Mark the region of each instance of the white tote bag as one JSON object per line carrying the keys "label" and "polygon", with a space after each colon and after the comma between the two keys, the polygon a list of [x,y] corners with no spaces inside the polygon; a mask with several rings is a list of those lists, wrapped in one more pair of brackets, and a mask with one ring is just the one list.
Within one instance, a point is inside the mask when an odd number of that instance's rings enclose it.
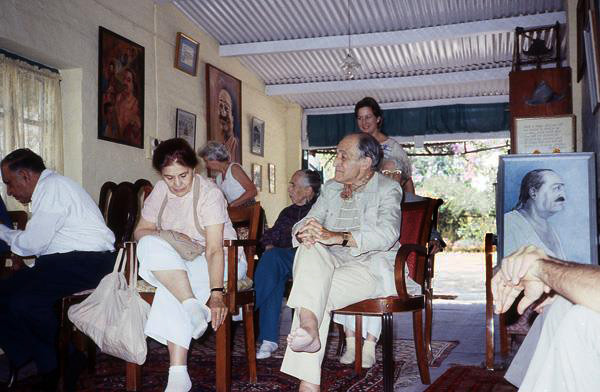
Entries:
{"label": "white tote bag", "polygon": [[[103,352],[127,361],[141,365],[145,362],[147,351],[147,345],[144,330],[150,308],[149,304],[142,299],[136,289],[138,275],[135,253],[135,247],[131,245],[119,250],[113,271],[104,277],[92,294],[82,302],[69,308],[68,316],[75,326],[91,338]],[[127,257],[125,250],[129,253],[129,286],[127,282],[124,273]]]}

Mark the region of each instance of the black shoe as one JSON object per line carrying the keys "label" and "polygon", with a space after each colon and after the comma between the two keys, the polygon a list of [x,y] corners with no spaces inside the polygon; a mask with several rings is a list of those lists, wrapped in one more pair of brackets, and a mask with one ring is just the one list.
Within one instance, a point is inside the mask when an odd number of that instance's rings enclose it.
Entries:
{"label": "black shoe", "polygon": [[38,374],[39,381],[35,388],[36,391],[45,392],[56,392],[58,388],[59,375],[58,368],[49,372],[43,373]]}
{"label": "black shoe", "polygon": [[7,390],[8,390],[12,389],[15,385],[17,380],[18,380],[18,375],[20,368],[19,368],[11,363],[9,365],[9,371],[7,380],[5,386]]}
{"label": "black shoe", "polygon": [[69,356],[65,371],[64,382],[64,392],[72,392],[76,391],[79,378],[81,374],[86,367],[87,361],[87,356],[80,351],[76,350],[72,350],[69,354]]}

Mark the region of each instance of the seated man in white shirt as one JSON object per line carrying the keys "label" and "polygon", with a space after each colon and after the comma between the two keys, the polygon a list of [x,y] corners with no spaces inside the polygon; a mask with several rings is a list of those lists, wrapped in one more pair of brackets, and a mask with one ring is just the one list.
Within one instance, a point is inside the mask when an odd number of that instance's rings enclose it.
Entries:
{"label": "seated man in white shirt", "polygon": [[112,270],[114,263],[114,235],[105,223],[97,205],[81,186],[70,179],[45,168],[42,158],[28,149],[18,149],[7,155],[0,163],[2,179],[6,186],[8,194],[24,204],[31,203],[31,218],[22,232],[0,224],[0,239],[9,245],[13,253],[23,256],[37,256],[33,268],[23,268],[7,279],[0,281],[0,347],[6,354],[10,362],[9,387],[13,383],[18,369],[30,361],[34,361],[43,383],[36,390],[56,390],[57,378],[57,355],[56,346],[58,326],[55,304],[61,298],[80,291],[96,287],[102,277]]}

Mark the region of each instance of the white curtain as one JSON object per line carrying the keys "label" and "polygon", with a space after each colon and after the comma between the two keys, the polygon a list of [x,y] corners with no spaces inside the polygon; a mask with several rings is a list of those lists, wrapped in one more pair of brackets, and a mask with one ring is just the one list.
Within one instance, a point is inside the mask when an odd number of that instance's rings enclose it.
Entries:
{"label": "white curtain", "polygon": [[[19,148],[28,148],[39,154],[44,160],[47,167],[59,172],[63,173],[63,137],[60,80],[60,76],[54,72],[36,67],[22,61],[9,58],[0,53],[0,159],[12,151]],[[5,198],[5,188],[2,187],[0,194]]]}

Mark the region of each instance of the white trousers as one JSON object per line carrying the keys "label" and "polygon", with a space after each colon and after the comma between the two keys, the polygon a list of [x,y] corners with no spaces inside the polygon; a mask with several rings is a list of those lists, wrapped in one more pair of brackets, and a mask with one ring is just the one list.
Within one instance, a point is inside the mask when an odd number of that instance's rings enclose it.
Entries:
{"label": "white trousers", "polygon": [[[187,272],[193,294],[202,304],[206,303],[210,295],[210,286],[207,261],[204,255],[198,257],[192,261],[186,261],[179,256],[172,246],[159,237],[148,235],[139,240],[137,246],[137,256],[140,264],[139,273],[144,280],[157,288],[145,328],[145,334],[163,344],[170,342],[174,343],[187,349],[191,340],[192,332],[191,320],[181,304],[170,291],[163,286],[154,275],[152,271],[175,270],[183,270]],[[245,277],[247,265],[245,259],[238,264],[238,278]],[[210,321],[210,309],[205,305],[209,317],[207,321]],[[227,264],[225,260],[225,278],[227,273]]]}
{"label": "white trousers", "polygon": [[560,296],[544,313],[548,312],[543,323],[538,344],[536,348],[519,391],[532,392],[587,392],[600,391],[600,313],[579,305],[574,305]]}
{"label": "white trousers", "polygon": [[296,309],[292,323],[292,331],[299,327],[299,313],[300,307],[309,310],[315,314],[318,320],[321,348],[317,353],[294,352],[288,346],[281,367],[281,371],[297,378],[311,383],[321,385],[321,364],[324,357],[330,322],[330,311],[369,298],[375,297],[379,291],[377,278],[370,271],[367,263],[362,263],[351,257],[340,257],[339,253],[333,252],[327,247],[320,244],[316,244],[308,248],[301,244],[295,256],[293,276],[294,283],[287,303],[289,307]]}

